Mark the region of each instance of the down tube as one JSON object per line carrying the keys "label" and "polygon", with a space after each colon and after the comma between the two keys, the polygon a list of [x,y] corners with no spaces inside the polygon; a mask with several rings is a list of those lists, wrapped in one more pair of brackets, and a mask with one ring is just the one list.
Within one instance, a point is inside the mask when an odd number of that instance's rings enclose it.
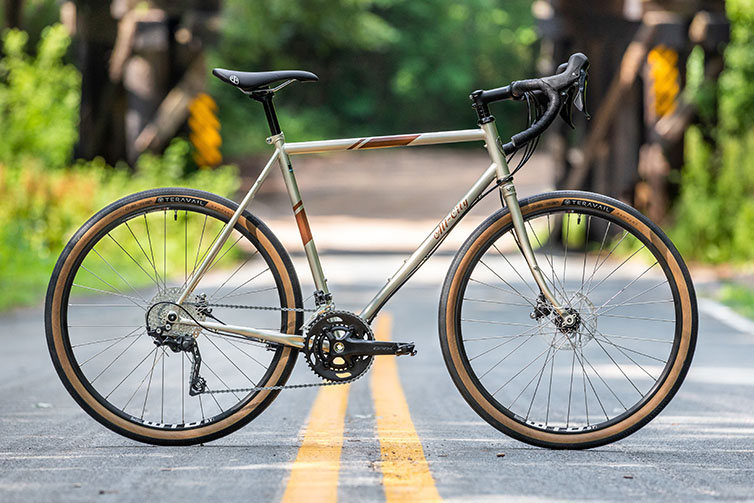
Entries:
{"label": "down tube", "polygon": [[438,224],[433,231],[395,273],[362,311],[359,315],[371,323],[378,312],[390,298],[421,266],[434,252],[449,234],[455,225],[462,219],[484,190],[496,178],[496,166],[494,162],[475,183],[464,196]]}

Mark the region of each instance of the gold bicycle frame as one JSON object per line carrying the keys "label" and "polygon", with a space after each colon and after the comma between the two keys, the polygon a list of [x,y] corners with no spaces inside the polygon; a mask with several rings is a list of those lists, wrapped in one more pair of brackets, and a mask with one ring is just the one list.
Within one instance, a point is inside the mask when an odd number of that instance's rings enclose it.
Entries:
{"label": "gold bicycle frame", "polygon": [[[455,143],[460,142],[484,141],[491,160],[491,164],[413,253],[361,311],[359,315],[370,323],[389,299],[424,263],[436,250],[492,181],[501,181],[500,189],[512,217],[515,233],[528,266],[542,293],[561,316],[568,316],[548,287],[538,266],[528,237],[506,160],[498,145],[498,131],[493,121],[481,125],[478,129],[459,130],[372,137],[286,143],[282,132],[266,139],[268,144],[274,145],[275,151],[200,265],[188,280],[176,304],[182,304],[193,291],[231,233],[240,216],[246,209],[269,174],[274,163],[278,161],[294,213],[317,294],[324,302],[318,305],[320,312],[331,307],[332,302],[291,163],[290,155],[339,151]],[[264,341],[302,348],[304,344],[304,336],[240,326],[227,325],[206,320],[201,322],[201,326],[222,333],[244,336]],[[197,322],[189,318],[179,317],[179,324],[198,326]]]}

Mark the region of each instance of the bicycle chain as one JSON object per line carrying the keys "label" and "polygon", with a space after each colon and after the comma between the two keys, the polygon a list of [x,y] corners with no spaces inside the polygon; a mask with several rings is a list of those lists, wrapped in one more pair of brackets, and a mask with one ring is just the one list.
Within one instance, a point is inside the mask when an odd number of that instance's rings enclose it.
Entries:
{"label": "bicycle chain", "polygon": [[[285,389],[299,389],[317,387],[334,386],[336,385],[349,384],[359,379],[364,373],[353,378],[343,381],[333,382],[335,381],[326,381],[315,383],[269,386],[257,386],[249,388],[238,388],[222,390],[207,390],[199,394],[243,393],[268,390],[273,391],[277,391]],[[292,308],[282,307],[260,306],[250,306],[226,304],[207,304],[206,307],[214,308],[212,307],[235,309],[244,309],[259,310],[295,312],[317,312],[319,309]]]}

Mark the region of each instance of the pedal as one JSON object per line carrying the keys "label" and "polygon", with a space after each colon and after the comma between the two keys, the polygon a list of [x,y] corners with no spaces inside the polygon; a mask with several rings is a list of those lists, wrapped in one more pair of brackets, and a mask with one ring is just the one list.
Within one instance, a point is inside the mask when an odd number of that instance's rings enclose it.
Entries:
{"label": "pedal", "polygon": [[334,344],[332,351],[339,356],[362,356],[385,355],[409,355],[414,356],[416,352],[414,343],[392,342],[385,341],[367,340],[352,338],[350,337],[343,340],[341,345]]}
{"label": "pedal", "polygon": [[412,341],[412,343],[396,343],[398,347],[396,352],[394,353],[396,356],[405,355],[414,356],[418,353],[415,349],[415,345]]}

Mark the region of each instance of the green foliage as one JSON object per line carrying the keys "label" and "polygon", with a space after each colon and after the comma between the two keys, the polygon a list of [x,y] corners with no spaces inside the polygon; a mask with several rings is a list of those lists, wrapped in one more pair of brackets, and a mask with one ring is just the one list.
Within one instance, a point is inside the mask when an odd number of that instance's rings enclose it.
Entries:
{"label": "green foliage", "polygon": [[188,173],[185,166],[190,166],[189,145],[185,140],[175,138],[162,156],[146,154],[139,159],[135,171],[124,166],[110,167],[101,159],[78,162],[70,169],[46,170],[33,163],[21,168],[0,165],[0,273],[0,291],[8,292],[0,300],[0,308],[31,301],[38,301],[50,275],[56,258],[73,232],[98,210],[113,201],[130,193],[162,186],[181,186],[205,190],[229,197],[235,193],[240,185],[236,167],[224,166],[211,171],[203,170]]}
{"label": "green foliage", "polygon": [[[534,46],[536,38],[530,0],[438,0],[431,2],[403,2],[395,0],[260,0],[253,2],[229,0],[224,4],[222,39],[212,58],[212,65],[251,71],[278,69],[305,69],[317,73],[322,80],[317,83],[291,86],[276,101],[282,128],[293,141],[332,137],[462,128],[473,124],[474,118],[467,96],[473,89],[496,86],[534,74]],[[212,94],[218,98],[223,129],[225,155],[236,155],[264,149],[268,130],[260,107],[229,86],[213,81]],[[511,122],[498,113],[499,126],[505,131],[521,125],[523,118],[516,114]]]}
{"label": "green foliage", "polygon": [[190,171],[190,145],[185,140],[175,139],[162,155],[146,154],[140,157],[134,170],[124,166],[110,167],[101,159],[77,162],[69,166],[77,135],[80,76],[76,69],[63,63],[70,40],[60,24],[44,29],[34,57],[28,54],[27,33],[16,30],[7,31],[3,40],[5,57],[0,62],[0,211],[0,292],[0,308],[40,300],[57,256],[72,233],[100,208],[127,194],[155,187],[178,185],[206,190],[227,196],[233,195],[240,185],[236,168],[227,166],[212,170]]}
{"label": "green foliage", "polygon": [[62,168],[70,159],[75,141],[78,137],[77,127],[80,86],[80,75],[74,67],[63,63],[63,58],[71,41],[62,25],[53,25],[44,30],[34,58],[26,53],[28,36],[24,31],[8,30],[3,38],[3,50],[5,55],[0,66],[0,136],[3,140],[0,144],[0,162],[8,164],[24,163],[38,163],[47,168]]}
{"label": "green foliage", "polygon": [[728,283],[721,289],[719,297],[722,302],[741,314],[750,318],[754,319],[754,292],[749,288],[733,283]]}
{"label": "green foliage", "polygon": [[[689,59],[687,96],[696,102],[702,120],[700,125],[689,128],[685,138],[685,164],[682,172],[680,196],[676,206],[677,223],[672,234],[675,242],[684,254],[692,258],[712,262],[734,261],[739,262],[754,259],[754,158],[751,154],[754,150],[754,60],[751,56],[754,52],[754,0],[734,0],[725,3],[731,23],[731,41],[725,52],[725,69],[717,84],[702,82],[703,53],[696,48]],[[719,125],[713,119],[719,114]]]}

